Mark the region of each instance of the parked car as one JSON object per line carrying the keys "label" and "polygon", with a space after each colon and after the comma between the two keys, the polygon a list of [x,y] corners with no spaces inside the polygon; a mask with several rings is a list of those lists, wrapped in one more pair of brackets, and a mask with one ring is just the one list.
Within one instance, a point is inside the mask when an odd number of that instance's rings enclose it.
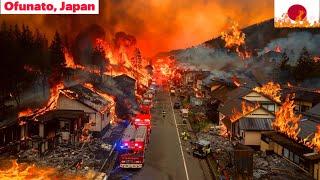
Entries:
{"label": "parked car", "polygon": [[206,156],[212,153],[211,145],[210,142],[206,140],[200,139],[200,140],[194,143],[193,154],[194,156],[202,158],[208,157]]}
{"label": "parked car", "polygon": [[181,102],[175,102],[174,105],[174,109],[180,109],[181,105]]}

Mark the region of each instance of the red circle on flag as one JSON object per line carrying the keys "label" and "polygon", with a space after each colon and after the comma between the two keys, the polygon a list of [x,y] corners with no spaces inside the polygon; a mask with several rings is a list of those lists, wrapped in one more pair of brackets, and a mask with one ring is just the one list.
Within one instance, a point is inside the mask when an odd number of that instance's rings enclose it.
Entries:
{"label": "red circle on flag", "polygon": [[301,5],[297,4],[293,5],[288,9],[288,12],[287,12],[290,19],[295,21],[299,20],[303,20],[306,16],[307,15],[307,11],[305,7]]}

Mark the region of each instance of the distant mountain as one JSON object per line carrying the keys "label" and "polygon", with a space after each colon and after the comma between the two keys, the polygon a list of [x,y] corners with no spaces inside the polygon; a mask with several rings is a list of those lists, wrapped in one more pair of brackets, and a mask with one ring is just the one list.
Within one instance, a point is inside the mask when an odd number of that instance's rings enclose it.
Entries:
{"label": "distant mountain", "polygon": [[[271,19],[266,21],[243,28],[242,30],[246,35],[245,43],[246,45],[246,49],[254,53],[254,54],[259,51],[263,49],[265,47],[273,40],[280,38],[284,38],[288,36],[288,34],[292,33],[303,32],[308,32],[312,34],[320,34],[319,29],[315,28],[275,28],[274,25],[274,21],[275,20]],[[206,47],[215,48],[224,48],[224,42],[221,38],[221,36],[214,38],[203,43]],[[190,50],[194,47],[189,47],[191,48],[184,49],[174,50],[167,52],[162,52],[157,55],[159,57],[176,55],[186,50]]]}

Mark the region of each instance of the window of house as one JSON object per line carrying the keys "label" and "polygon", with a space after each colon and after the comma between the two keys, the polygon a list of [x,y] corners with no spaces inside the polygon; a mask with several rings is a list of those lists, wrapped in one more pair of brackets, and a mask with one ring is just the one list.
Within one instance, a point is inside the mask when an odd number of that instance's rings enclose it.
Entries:
{"label": "window of house", "polygon": [[289,150],[285,148],[283,148],[283,156],[289,159]]}
{"label": "window of house", "polygon": [[294,163],[299,164],[299,156],[295,155],[294,156]]}
{"label": "window of house", "polygon": [[266,109],[271,112],[275,112],[275,104],[271,103],[262,103],[262,106]]}
{"label": "window of house", "polygon": [[300,108],[301,112],[304,112],[310,109],[310,107],[309,106],[301,105]]}
{"label": "window of house", "polygon": [[65,122],[64,129],[67,131],[71,130],[70,129],[70,123],[69,122]]}
{"label": "window of house", "polygon": [[250,115],[260,116],[269,115],[267,114],[258,113],[254,113]]}
{"label": "window of house", "polygon": [[294,161],[294,156],[293,152],[290,151],[289,154],[289,159],[292,161]]}

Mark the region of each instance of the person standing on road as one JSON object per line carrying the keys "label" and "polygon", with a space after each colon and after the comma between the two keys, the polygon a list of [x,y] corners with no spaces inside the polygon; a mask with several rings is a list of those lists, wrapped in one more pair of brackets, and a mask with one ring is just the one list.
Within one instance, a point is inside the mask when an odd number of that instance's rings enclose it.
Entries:
{"label": "person standing on road", "polygon": [[164,109],[162,112],[162,115],[164,119],[166,114],[166,113]]}

